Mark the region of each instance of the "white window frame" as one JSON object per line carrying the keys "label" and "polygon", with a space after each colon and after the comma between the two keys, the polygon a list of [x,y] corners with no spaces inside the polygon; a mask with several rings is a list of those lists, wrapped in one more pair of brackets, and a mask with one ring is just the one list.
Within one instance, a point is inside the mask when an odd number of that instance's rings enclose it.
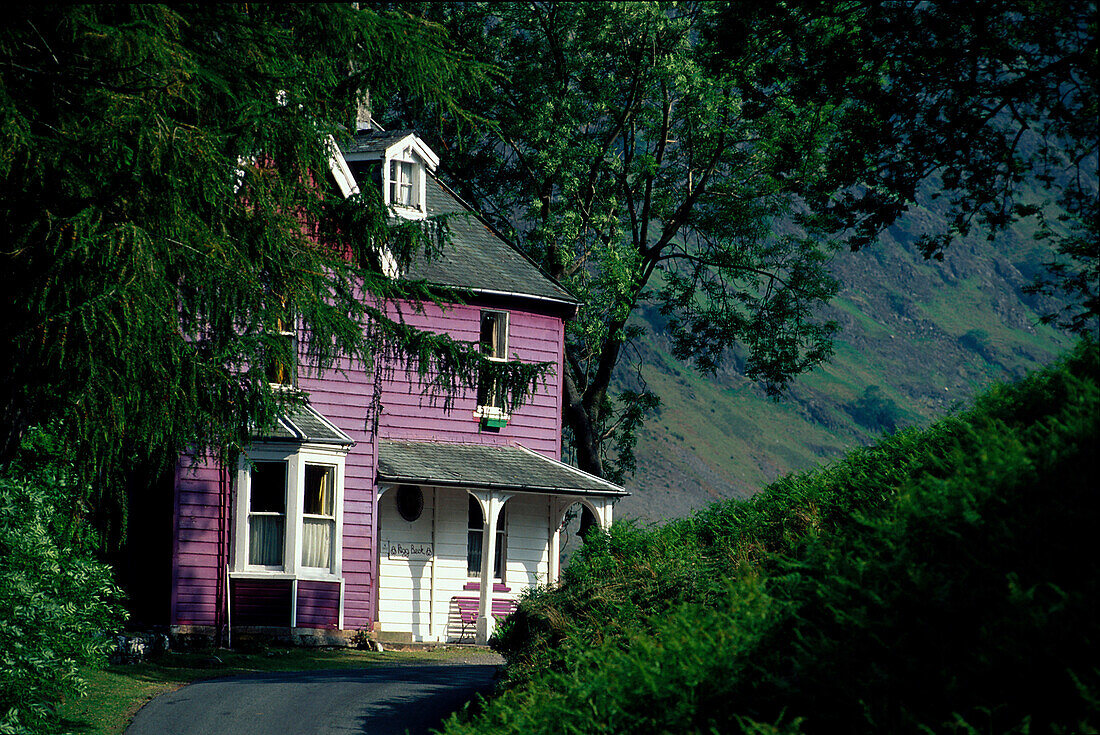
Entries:
{"label": "white window frame", "polygon": [[[384,180],[383,195],[385,203],[396,213],[406,219],[420,220],[426,217],[424,204],[425,200],[425,179],[424,162],[414,151],[411,144],[402,149],[389,152],[383,162],[383,176]],[[393,170],[396,164],[410,164],[412,183],[412,192],[414,201],[412,207],[394,202],[392,192],[395,187],[400,187],[400,181],[393,178]]]}
{"label": "white window frame", "polygon": [[[342,553],[343,507],[346,448],[321,445],[280,445],[272,443],[256,445],[241,455],[237,468],[234,499],[234,546],[231,566],[235,576],[313,579],[336,581],[342,578]],[[287,491],[285,516],[283,566],[273,567],[249,564],[249,518],[251,483],[251,470],[253,462],[287,462]],[[334,506],[335,522],[331,566],[327,569],[301,565],[303,535],[305,468],[308,463],[334,467]]]}
{"label": "white window frame", "polygon": [[[489,309],[482,309],[479,315],[479,348],[480,346],[480,331],[487,315],[494,315],[498,317],[498,333],[502,335],[499,340],[501,347],[497,355],[497,345],[494,345],[494,354],[485,356],[489,360],[495,362],[507,362],[508,358],[510,323],[510,315],[508,311]],[[474,414],[476,418],[497,418],[508,420],[511,416],[506,412],[504,398],[499,385],[495,385],[491,392],[490,404],[480,404],[480,396],[477,396],[478,402]],[[480,392],[480,375],[478,392]],[[501,330],[500,324],[504,324]]]}

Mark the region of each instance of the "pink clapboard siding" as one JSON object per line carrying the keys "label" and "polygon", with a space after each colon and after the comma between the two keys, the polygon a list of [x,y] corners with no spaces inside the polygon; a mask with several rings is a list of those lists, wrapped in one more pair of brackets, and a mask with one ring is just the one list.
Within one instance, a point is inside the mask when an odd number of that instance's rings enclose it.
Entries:
{"label": "pink clapboard siding", "polygon": [[[383,438],[429,441],[433,440],[498,445],[519,444],[553,458],[560,459],[561,374],[562,370],[564,327],[560,317],[513,308],[492,307],[509,313],[508,357],[530,362],[548,362],[554,367],[526,403],[512,413],[508,425],[497,431],[486,431],[474,415],[477,395],[471,390],[455,398],[450,411],[444,410],[444,397],[424,393],[418,375],[407,375],[402,368],[394,369],[383,383],[382,412],[379,429]],[[479,339],[481,307],[471,305],[453,305],[443,312],[438,306],[428,304],[420,314],[409,308],[401,310],[405,322],[420,329],[449,333],[455,340],[475,342]]]}
{"label": "pink clapboard siding", "polygon": [[353,629],[371,629],[375,616],[373,588],[376,577],[375,540],[375,490],[377,437],[371,419],[374,390],[373,372],[368,372],[360,362],[346,361],[341,371],[329,370],[320,376],[307,370],[300,370],[299,387],[308,392],[311,405],[355,441],[345,460],[342,550],[342,570],[345,583],[345,627]]}
{"label": "pink clapboard siding", "polygon": [[212,461],[202,458],[183,456],[178,463],[176,472],[175,535],[172,570],[173,576],[171,611],[172,624],[195,625],[215,625],[216,591],[226,572],[218,556],[220,480],[230,481]]}
{"label": "pink clapboard siding", "polygon": [[338,582],[330,582],[310,580],[299,580],[297,594],[296,619],[297,627],[308,628],[337,629],[339,620],[340,586]]}
{"label": "pink clapboard siding", "polygon": [[[484,430],[474,414],[476,398],[472,390],[455,398],[451,410],[443,410],[444,397],[423,394],[418,377],[396,367],[382,382],[381,410],[376,433],[372,410],[375,386],[374,374],[357,361],[344,359],[321,375],[303,365],[299,370],[299,387],[306,392],[313,407],[356,441],[345,461],[342,550],[344,628],[371,630],[376,616],[376,455],[378,437],[503,445],[518,443],[555,459],[560,458],[561,381],[564,329],[562,318],[519,308],[492,308],[509,312],[509,357],[531,362],[548,362],[553,369],[525,404],[513,412],[507,426],[497,431]],[[235,467],[224,473],[210,460],[183,457],[177,470],[171,623],[209,626],[215,624],[216,592],[224,577],[227,556],[218,560],[219,481],[235,482]],[[457,340],[476,342],[479,337],[481,307],[455,304],[444,312],[436,305],[427,305],[421,314],[406,306],[401,316],[411,326],[449,334]],[[299,627],[336,627],[339,619],[339,584],[301,580],[299,584]],[[233,624],[243,624],[240,614],[263,617],[258,606],[288,582],[270,588],[233,580],[234,607],[239,600],[244,607],[233,610]],[[227,509],[226,545],[233,539],[233,524]]]}

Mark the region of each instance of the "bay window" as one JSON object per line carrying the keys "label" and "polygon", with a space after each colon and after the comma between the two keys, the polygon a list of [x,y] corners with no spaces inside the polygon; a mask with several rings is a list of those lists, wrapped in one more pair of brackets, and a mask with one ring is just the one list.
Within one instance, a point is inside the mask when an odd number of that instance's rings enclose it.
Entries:
{"label": "bay window", "polygon": [[235,502],[235,541],[233,570],[238,573],[317,577],[339,576],[341,564],[342,500],[345,449],[327,446],[259,444],[252,447],[241,459],[238,469]]}

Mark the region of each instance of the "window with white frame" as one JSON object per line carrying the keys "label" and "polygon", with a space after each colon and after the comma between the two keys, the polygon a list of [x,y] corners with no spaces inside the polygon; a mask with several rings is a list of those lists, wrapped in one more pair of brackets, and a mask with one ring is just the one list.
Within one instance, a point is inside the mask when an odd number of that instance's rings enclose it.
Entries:
{"label": "window with white frame", "polygon": [[[480,578],[483,542],[484,518],[480,503],[473,495],[469,495],[468,518],[468,552],[467,556],[468,576],[472,578]],[[503,572],[506,555],[505,544],[507,536],[506,531],[506,517],[505,508],[501,507],[498,517],[493,568],[493,576],[495,581],[503,581]]]}
{"label": "window with white frame", "polygon": [[388,159],[386,167],[388,204],[400,213],[420,215],[423,213],[424,190],[425,186],[423,164],[413,153],[411,148],[405,148],[400,154],[393,158]]}
{"label": "window with white frame", "polygon": [[295,386],[297,382],[297,336],[294,330],[294,319],[290,316],[278,318],[275,330],[268,333],[268,347],[266,355],[265,371],[268,382],[274,385],[289,387]]}
{"label": "window with white frame", "polygon": [[[482,311],[480,327],[480,349],[482,354],[490,360],[496,362],[503,362],[507,361],[508,337],[508,313],[500,311]],[[506,407],[506,397],[499,380],[495,378],[484,368],[478,382],[477,411],[480,416],[504,416]]]}
{"label": "window with white frame", "polygon": [[260,445],[251,449],[241,460],[237,475],[234,571],[240,573],[322,576],[339,575],[341,563],[342,504],[344,452],[340,449],[323,446],[280,447],[273,445]]}

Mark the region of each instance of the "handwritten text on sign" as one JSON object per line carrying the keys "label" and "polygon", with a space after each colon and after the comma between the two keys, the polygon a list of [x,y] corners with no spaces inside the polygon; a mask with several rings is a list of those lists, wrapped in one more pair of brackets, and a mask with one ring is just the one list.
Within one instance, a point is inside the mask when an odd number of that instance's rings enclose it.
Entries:
{"label": "handwritten text on sign", "polygon": [[434,549],[432,544],[428,543],[392,542],[387,542],[387,555],[390,560],[430,559],[434,557]]}

